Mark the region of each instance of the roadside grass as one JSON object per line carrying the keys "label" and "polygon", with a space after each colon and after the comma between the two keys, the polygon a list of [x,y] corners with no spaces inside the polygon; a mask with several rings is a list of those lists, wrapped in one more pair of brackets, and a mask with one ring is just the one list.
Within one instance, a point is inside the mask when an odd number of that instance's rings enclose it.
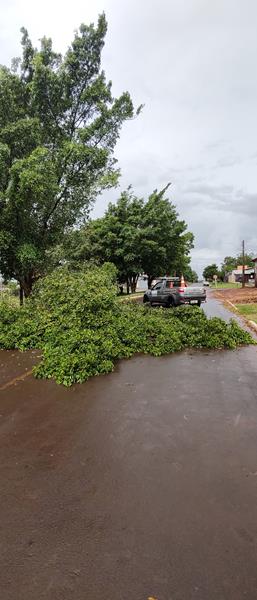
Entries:
{"label": "roadside grass", "polygon": [[238,311],[241,315],[245,317],[249,320],[251,320],[257,323],[257,303],[254,303],[250,304],[237,304],[235,305]]}
{"label": "roadside grass", "polygon": [[231,283],[219,282],[216,284],[212,284],[210,285],[211,289],[229,289],[240,288],[242,284],[240,283]]}
{"label": "roadside grass", "polygon": [[141,291],[137,291],[133,293],[126,294],[126,293],[121,294],[119,297],[127,297],[125,298],[132,297],[137,297],[138,295],[142,295],[146,292],[142,290]]}
{"label": "roadside grass", "polygon": [[135,293],[129,294],[125,294],[118,296],[118,300],[122,302],[134,301],[132,300],[143,298],[144,292],[137,292]]}

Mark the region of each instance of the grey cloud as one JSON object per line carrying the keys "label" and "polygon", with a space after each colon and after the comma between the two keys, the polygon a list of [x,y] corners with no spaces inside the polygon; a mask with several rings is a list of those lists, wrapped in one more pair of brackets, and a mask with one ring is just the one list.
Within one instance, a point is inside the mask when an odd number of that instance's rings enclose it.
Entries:
{"label": "grey cloud", "polygon": [[217,186],[209,184],[204,184],[200,182],[199,184],[194,184],[194,185],[182,188],[183,193],[189,194],[193,194],[197,193],[198,195],[200,194],[207,195],[212,197],[215,194],[219,196],[223,196],[225,194],[233,192],[234,189],[232,185],[221,185]]}
{"label": "grey cloud", "polygon": [[215,166],[215,168],[223,168],[230,167],[243,162],[244,159],[239,157],[229,157],[225,158],[220,158],[217,162]]}
{"label": "grey cloud", "polygon": [[228,141],[224,139],[220,139],[215,141],[214,141],[210,143],[206,144],[205,149],[205,150],[210,151],[215,151],[218,149],[223,147],[227,142]]}
{"label": "grey cloud", "polygon": [[253,218],[257,218],[257,193],[248,193],[242,189],[236,189],[230,185],[221,185],[217,186],[199,183],[188,187],[182,188],[182,194],[186,203],[189,205],[199,206],[199,208],[203,206],[211,211],[212,210],[231,213],[235,216],[237,213]]}

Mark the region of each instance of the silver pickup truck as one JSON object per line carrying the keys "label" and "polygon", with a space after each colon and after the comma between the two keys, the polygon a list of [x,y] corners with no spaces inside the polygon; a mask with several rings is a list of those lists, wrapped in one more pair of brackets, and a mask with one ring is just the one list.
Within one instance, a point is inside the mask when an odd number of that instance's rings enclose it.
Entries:
{"label": "silver pickup truck", "polygon": [[159,304],[167,306],[177,306],[185,304],[196,304],[200,307],[202,302],[206,301],[206,290],[202,287],[192,285],[187,287],[181,287],[179,278],[161,278],[151,289],[146,291],[143,298],[144,303],[148,302],[151,304]]}

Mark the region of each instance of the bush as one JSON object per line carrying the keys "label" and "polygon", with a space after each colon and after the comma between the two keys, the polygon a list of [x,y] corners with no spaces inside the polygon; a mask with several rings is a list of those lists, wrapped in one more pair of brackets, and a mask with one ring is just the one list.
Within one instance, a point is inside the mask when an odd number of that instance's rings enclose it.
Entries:
{"label": "bush", "polygon": [[10,295],[11,296],[18,297],[19,295],[19,288],[18,284],[12,281],[5,285],[6,292],[7,291]]}
{"label": "bush", "polygon": [[0,348],[4,349],[15,348],[16,346],[16,339],[15,326],[18,321],[20,317],[19,312],[16,306],[9,302],[8,298],[4,296],[0,300]]}
{"label": "bush", "polygon": [[112,371],[117,359],[131,356],[137,353],[148,353],[158,356],[188,348],[234,348],[241,344],[254,343],[250,335],[239,327],[234,320],[227,324],[218,318],[208,319],[200,308],[187,306],[171,309],[152,309],[143,305],[118,302],[116,286],[116,272],[112,265],[106,265],[82,272],[71,273],[65,268],[59,269],[41,281],[36,287],[32,296],[21,309],[10,305],[6,302],[0,303],[0,347],[25,349],[38,348],[42,350],[42,361],[35,369],[36,377],[53,378],[58,382],[66,385],[87,380],[90,376]]}

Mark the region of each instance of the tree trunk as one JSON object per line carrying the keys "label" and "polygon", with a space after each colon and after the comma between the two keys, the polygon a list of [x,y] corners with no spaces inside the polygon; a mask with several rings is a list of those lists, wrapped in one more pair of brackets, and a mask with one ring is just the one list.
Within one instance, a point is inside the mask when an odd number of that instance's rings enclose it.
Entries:
{"label": "tree trunk", "polygon": [[138,274],[134,275],[132,275],[131,278],[131,289],[132,293],[135,293],[136,291],[137,284],[138,278]]}
{"label": "tree trunk", "polygon": [[30,287],[26,285],[23,289],[24,289],[24,294],[26,300],[30,295],[32,291],[32,287],[31,289]]}
{"label": "tree trunk", "polygon": [[128,279],[126,280],[127,294],[131,293],[130,292],[129,279],[128,281]]}
{"label": "tree trunk", "polygon": [[23,289],[21,284],[20,282],[19,296],[20,302],[20,306],[23,306]]}
{"label": "tree trunk", "polygon": [[22,289],[23,295],[25,298],[25,299],[29,297],[32,291],[33,281],[33,274],[31,273],[29,273],[23,277],[20,281],[20,286]]}
{"label": "tree trunk", "polygon": [[151,287],[152,282],[154,278],[154,276],[148,275],[148,289],[152,288]]}

